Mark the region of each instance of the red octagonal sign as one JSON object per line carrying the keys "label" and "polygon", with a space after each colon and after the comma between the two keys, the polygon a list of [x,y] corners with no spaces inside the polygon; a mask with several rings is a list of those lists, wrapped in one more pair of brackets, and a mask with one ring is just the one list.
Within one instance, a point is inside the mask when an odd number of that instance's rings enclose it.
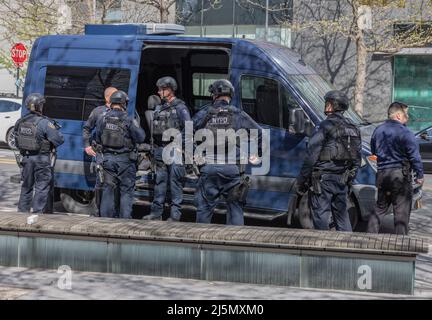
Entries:
{"label": "red octagonal sign", "polygon": [[24,62],[26,61],[28,56],[26,47],[21,43],[16,43],[11,49],[11,57],[16,67],[22,67]]}

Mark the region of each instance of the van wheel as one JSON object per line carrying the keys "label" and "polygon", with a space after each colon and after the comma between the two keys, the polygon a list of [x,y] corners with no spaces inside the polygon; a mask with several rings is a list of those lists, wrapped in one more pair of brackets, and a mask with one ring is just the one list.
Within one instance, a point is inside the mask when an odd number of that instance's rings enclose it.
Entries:
{"label": "van wheel", "polygon": [[298,220],[300,224],[300,226],[304,229],[314,229],[311,211],[309,207],[308,200],[308,192],[306,192],[302,197],[299,203],[298,212]]}
{"label": "van wheel", "polygon": [[348,200],[347,207],[348,212],[352,228],[353,231],[355,231],[357,226],[358,226],[360,214],[360,211],[355,198],[352,196],[348,196]]}
{"label": "van wheel", "polygon": [[13,127],[9,129],[6,136],[6,141],[10,149],[16,149],[15,138]]}
{"label": "van wheel", "polygon": [[94,196],[94,192],[81,190],[62,189],[60,192],[60,198],[63,206],[67,212],[73,213],[90,215],[94,215],[97,211],[96,201]]}

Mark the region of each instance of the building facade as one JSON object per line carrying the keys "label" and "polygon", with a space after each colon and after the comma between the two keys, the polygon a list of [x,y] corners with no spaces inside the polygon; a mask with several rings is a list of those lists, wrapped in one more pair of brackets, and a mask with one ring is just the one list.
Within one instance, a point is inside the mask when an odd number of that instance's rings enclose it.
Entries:
{"label": "building facade", "polygon": [[[351,11],[347,0],[338,0],[326,1],[327,7],[320,0],[268,0],[266,9],[266,0],[178,0],[167,8],[168,13],[165,17],[169,23],[177,23],[185,26],[186,34],[192,36],[219,37],[232,37],[267,40],[291,48],[301,54],[304,61],[310,65],[336,88],[345,91],[352,99],[355,86],[356,72],[356,45],[351,39],[338,33],[323,35],[319,35],[306,31],[293,31],[287,26],[294,21],[306,21],[314,19],[326,19],[345,15]],[[432,106],[431,102],[432,90],[432,48],[423,47],[414,49],[404,49],[394,54],[383,54],[379,52],[369,52],[367,58],[367,71],[364,108],[364,118],[374,123],[386,119],[386,110],[391,101],[398,100],[409,104],[411,120],[409,125],[414,131],[432,124]],[[96,0],[85,3],[93,3],[93,8],[87,5],[75,6],[69,1],[63,1],[71,7],[72,26],[81,25],[81,28],[69,28],[61,33],[82,33],[82,26],[77,19],[85,15],[87,22],[95,21],[101,23],[133,23],[160,22],[162,16],[160,8],[129,0],[110,1],[109,7],[103,5],[107,1]],[[14,72],[0,67],[0,92],[14,93],[16,89]],[[396,7],[391,14],[403,23],[405,15],[405,1],[397,1],[402,4],[400,8]],[[10,45],[0,41],[4,51]],[[170,0],[161,1],[170,4]]]}
{"label": "building facade", "polygon": [[[323,1],[315,0],[294,0],[290,1],[276,0],[269,0],[269,10],[265,10],[266,0],[220,0],[216,5],[210,0],[177,0],[177,23],[186,25],[186,34],[200,36],[219,36],[255,39],[265,39],[291,48],[301,54],[304,61],[310,65],[336,88],[345,91],[353,101],[356,78],[356,46],[353,40],[339,33],[318,35],[307,30],[294,32],[285,25],[299,20],[303,23],[314,20],[339,18],[350,14],[352,9],[346,0]],[[369,52],[367,56],[367,71],[364,107],[364,118],[371,122],[381,122],[387,117],[386,110],[391,101],[398,100],[410,105],[410,126],[414,131],[432,124],[432,108],[430,96],[432,95],[432,72],[428,72],[432,56],[428,48],[407,49],[391,54],[383,54],[379,52]],[[389,18],[404,23],[409,10],[407,6],[408,2],[399,0],[389,12]],[[375,27],[377,18],[372,16],[371,27]],[[381,3],[387,5],[394,0]],[[366,5],[374,2],[365,0]],[[419,3],[423,0],[410,1]],[[373,13],[377,8],[371,7]]]}

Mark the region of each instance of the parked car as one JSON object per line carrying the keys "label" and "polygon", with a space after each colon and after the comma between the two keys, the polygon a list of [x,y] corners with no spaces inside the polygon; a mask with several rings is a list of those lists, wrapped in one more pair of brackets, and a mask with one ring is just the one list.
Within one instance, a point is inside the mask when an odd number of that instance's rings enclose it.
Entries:
{"label": "parked car", "polygon": [[416,137],[419,144],[421,156],[424,168],[424,172],[427,173],[432,173],[432,126],[430,126],[416,133]]}
{"label": "parked car", "polygon": [[22,100],[14,98],[6,98],[0,97],[0,142],[7,143],[10,148],[15,148],[15,141],[13,138],[13,128],[16,122],[21,116],[21,112]]}

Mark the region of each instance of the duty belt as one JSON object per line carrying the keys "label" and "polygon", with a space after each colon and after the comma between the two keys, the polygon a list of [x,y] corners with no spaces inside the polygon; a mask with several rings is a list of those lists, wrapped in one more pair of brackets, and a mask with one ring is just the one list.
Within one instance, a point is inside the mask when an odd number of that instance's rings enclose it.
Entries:
{"label": "duty belt", "polygon": [[125,151],[121,152],[113,151],[105,151],[102,153],[106,154],[121,155],[127,154],[131,152],[132,151]]}
{"label": "duty belt", "polygon": [[45,155],[49,156],[51,152],[47,152],[33,151],[20,151],[20,154],[23,156],[30,156]]}

